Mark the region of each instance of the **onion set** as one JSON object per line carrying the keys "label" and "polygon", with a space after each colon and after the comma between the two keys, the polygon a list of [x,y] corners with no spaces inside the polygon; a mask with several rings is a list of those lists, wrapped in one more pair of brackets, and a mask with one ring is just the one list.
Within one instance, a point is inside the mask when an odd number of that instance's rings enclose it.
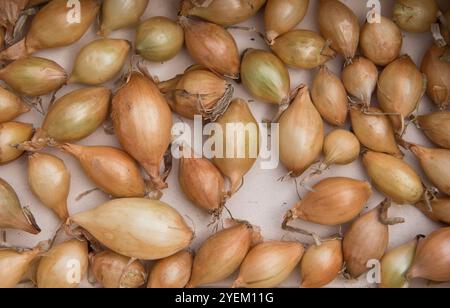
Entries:
{"label": "onion set", "polygon": [[323,160],[323,164],[325,168],[335,164],[340,165],[347,165],[355,161],[359,158],[360,150],[360,143],[356,136],[352,133],[346,130],[341,129],[337,129],[329,133],[325,138],[323,148],[324,159]]}
{"label": "onion set", "polygon": [[148,5],[149,0],[136,0],[132,1],[126,0],[105,0],[102,5],[101,22],[100,34],[103,36],[108,36],[112,32],[116,30],[133,26],[139,23],[140,18],[144,13]]}
{"label": "onion set", "polygon": [[435,112],[430,114],[418,116],[417,119],[417,123],[420,129],[425,133],[428,138],[436,144],[443,148],[450,149],[450,111],[442,111],[440,112]]}
{"label": "onion set", "polygon": [[6,89],[0,86],[0,123],[7,122],[13,120],[19,116],[30,111],[30,108],[26,105],[22,99],[13,93]]}
{"label": "onion set", "polygon": [[182,251],[174,255],[158,261],[153,265],[150,271],[147,287],[150,288],[184,288],[190,280],[193,261],[193,253],[186,251]]}
{"label": "onion set", "polygon": [[418,0],[396,0],[393,10],[393,19],[396,24],[402,29],[409,32],[426,32],[431,29],[431,25],[436,22],[439,9],[435,0],[424,1]]}
{"label": "onion set", "polygon": [[432,220],[437,222],[441,222],[450,225],[450,198],[446,197],[447,198],[433,198],[428,204],[425,202],[420,202],[415,206],[418,208],[428,217]]}
{"label": "onion set", "polygon": [[345,87],[348,93],[354,98],[360,102],[365,106],[370,106],[372,96],[377,86],[378,78],[378,70],[374,63],[366,58],[362,57],[355,57],[352,61],[345,66],[342,72],[342,80]]}
{"label": "onion set", "polygon": [[0,124],[0,165],[7,164],[19,158],[24,152],[23,150],[18,148],[17,145],[25,142],[29,141],[33,134],[33,126],[27,123],[13,122],[8,122]]}

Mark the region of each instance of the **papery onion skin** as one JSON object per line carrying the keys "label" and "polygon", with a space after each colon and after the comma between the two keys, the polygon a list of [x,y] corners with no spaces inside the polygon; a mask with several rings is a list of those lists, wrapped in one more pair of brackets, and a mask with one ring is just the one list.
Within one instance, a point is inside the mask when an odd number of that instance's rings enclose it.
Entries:
{"label": "papery onion skin", "polygon": [[85,229],[104,245],[114,251],[125,256],[143,260],[152,260],[164,258],[184,249],[191,243],[193,236],[192,230],[187,225],[179,213],[168,205],[162,202],[145,199],[133,198],[126,199],[118,199],[110,201],[90,211],[80,213],[76,214],[69,218],[71,222],[78,224]]}
{"label": "papery onion skin", "polygon": [[30,188],[33,193],[45,206],[54,211],[61,220],[65,222],[69,216],[67,205],[67,200],[70,189],[70,173],[62,160],[52,155],[41,153],[34,153],[28,157],[28,183]]}
{"label": "papery onion skin", "polygon": [[205,66],[217,73],[230,78],[235,79],[239,78],[240,63],[240,59],[237,45],[234,39],[228,31],[220,26],[211,23],[198,20],[194,20],[184,17],[180,17],[180,25],[184,28],[186,46],[189,53],[195,62]]}
{"label": "papery onion skin", "polygon": [[268,0],[265,8],[264,21],[266,33],[266,38],[269,44],[273,44],[274,40],[281,35],[289,31],[302,21],[307,12],[309,4],[309,0]]}
{"label": "papery onion skin", "polygon": [[314,31],[304,30],[291,30],[276,39],[271,47],[272,51],[286,64],[294,68],[309,69],[315,68],[334,58],[335,54],[334,51],[329,48],[324,38]]}
{"label": "papery onion skin", "polygon": [[19,116],[30,111],[30,108],[16,95],[0,86],[0,123],[8,122],[13,120]]}
{"label": "papery onion skin", "polygon": [[174,255],[158,261],[153,266],[150,271],[147,288],[184,288],[190,280],[194,255],[194,254],[185,250]]}
{"label": "papery onion skin", "polygon": [[325,66],[321,66],[314,79],[311,89],[311,97],[317,109],[325,121],[332,125],[340,127],[344,126],[347,118],[348,112],[347,95],[346,90],[341,80]]}
{"label": "papery onion skin", "polygon": [[17,60],[0,70],[0,79],[6,82],[12,89],[20,94],[30,96],[39,96],[47,94],[60,88],[67,81],[67,75],[63,68],[55,62],[47,59],[35,57],[29,57]]}
{"label": "papery onion skin", "polygon": [[33,128],[32,124],[17,122],[8,122],[0,124],[0,165],[7,164],[15,160],[21,156],[24,152],[24,151],[13,146],[24,142],[29,141],[33,134]]}
{"label": "papery onion skin", "polygon": [[360,150],[360,143],[356,136],[352,133],[346,130],[338,129],[333,131],[325,137],[323,149],[324,157],[323,163],[327,166],[330,166],[334,164],[342,165],[346,165],[351,163],[355,161],[359,158]]}
{"label": "papery onion skin", "polygon": [[378,70],[374,63],[367,59],[363,57],[355,57],[352,62],[345,66],[342,72],[342,80],[345,87],[348,93],[355,98],[361,102],[366,106],[370,106],[372,96],[377,86],[378,78]]}
{"label": "papery onion skin", "polygon": [[311,100],[308,88],[305,85],[299,92],[297,97],[287,110],[282,115],[279,120],[280,144],[280,159],[286,168],[291,172],[293,177],[300,176],[320,156],[322,149],[324,137],[324,123],[319,113],[314,106]]}
{"label": "papery onion skin", "polygon": [[0,288],[14,288],[21,281],[33,262],[39,254],[43,252],[41,248],[38,247],[34,249],[22,252],[18,252],[17,250],[11,249],[0,250]]}
{"label": "papery onion skin", "polygon": [[76,58],[72,74],[68,82],[71,83],[80,83],[90,85],[99,85],[112,79],[120,73],[124,65],[131,48],[130,44],[127,40],[111,39],[100,39],[92,42],[83,47],[79,52]]}
{"label": "papery onion skin", "polygon": [[149,0],[104,0],[102,7],[102,20],[100,32],[101,36],[108,36],[111,32],[116,30],[133,26],[137,24],[144,13],[148,5]]}
{"label": "papery onion skin", "polygon": [[427,93],[434,103],[443,110],[450,104],[450,62],[439,59],[444,55],[450,53],[450,46],[440,47],[434,44],[428,49],[428,50],[423,59],[421,67],[421,71],[427,76],[428,83],[427,84]]}
{"label": "papery onion skin", "polygon": [[147,276],[144,266],[137,260],[131,263],[130,258],[125,257],[110,251],[103,251],[93,256],[91,260],[92,271],[97,281],[105,288],[138,288],[144,284]]}
{"label": "papery onion skin", "polygon": [[408,272],[407,277],[412,279],[415,278],[422,278],[438,282],[446,282],[450,281],[450,228],[442,228],[432,233],[418,245],[413,264]]}
{"label": "papery onion skin", "polygon": [[385,66],[395,60],[399,56],[403,42],[403,39],[401,31],[396,24],[390,19],[380,15],[380,23],[376,22],[372,23],[367,22],[361,30],[360,43],[361,48],[364,55],[366,57],[376,64],[381,66]]}
{"label": "papery onion skin", "polygon": [[450,149],[450,111],[442,111],[425,115],[417,116],[417,122],[428,138],[436,144],[446,149]]}
{"label": "papery onion skin", "polygon": [[395,202],[399,204],[414,204],[421,200],[424,193],[424,190],[422,182],[418,174],[405,162],[403,160],[387,154],[368,151],[363,156],[363,162],[366,168],[368,174],[374,184],[378,190],[390,198]]}
{"label": "papery onion skin", "polygon": [[421,211],[433,221],[442,222],[450,225],[450,198],[435,198],[430,201],[431,210],[425,202],[421,202],[416,205]]}
{"label": "papery onion skin", "polygon": [[331,41],[331,47],[337,52],[342,55],[347,59],[352,59],[355,55],[359,43],[360,29],[359,20],[352,10],[339,0],[320,0],[319,10],[317,19],[319,24],[320,31],[324,38]]}
{"label": "papery onion skin", "polygon": [[307,249],[301,263],[300,271],[302,279],[301,288],[320,288],[326,286],[337,278],[343,267],[344,263],[342,248],[342,240],[337,239],[335,240],[330,240],[322,242],[320,246],[314,245]]}
{"label": "papery onion skin", "polygon": [[290,78],[289,73],[286,67],[280,59],[271,53],[263,50],[249,49],[244,54],[241,67],[241,78],[244,85],[249,92],[255,97],[265,102],[281,105],[287,103],[289,99],[290,87]]}
{"label": "papery onion skin", "polygon": [[116,198],[133,197],[144,197],[146,193],[146,186],[139,167],[135,160],[126,153],[116,148],[103,146],[89,147],[72,144],[64,144],[61,149],[72,155],[78,160],[86,175],[103,191]]}
{"label": "papery onion skin", "polygon": [[237,270],[246,256],[252,244],[253,227],[247,223],[240,223],[235,226],[218,232],[205,241],[197,252],[194,259],[191,278],[187,287],[192,288],[217,282],[226,279]]}
{"label": "papery onion skin", "polygon": [[182,27],[168,18],[161,16],[153,17],[141,23],[138,28],[136,34],[136,49],[137,53],[147,60],[151,61],[160,62],[168,61],[176,56],[182,48],[184,44],[184,33]]}
{"label": "papery onion skin", "polygon": [[259,244],[252,248],[244,260],[241,266],[239,276],[232,286],[235,288],[271,288],[276,287],[288,278],[288,277],[298,264],[302,257],[305,250],[303,244],[296,242],[287,242],[273,241]]}
{"label": "papery onion skin", "polygon": [[127,83],[121,87],[114,97],[112,103],[112,116],[115,133],[124,149],[142,165],[150,177],[153,185],[155,189],[167,188],[167,185],[162,178],[160,172],[160,167],[165,153],[168,148],[171,141],[172,117],[171,111],[166,101],[152,80],[139,73],[133,73]]}
{"label": "papery onion skin", "polygon": [[[55,246],[46,253],[41,259],[37,268],[37,288],[77,288],[87,272],[88,266],[88,247],[87,242],[74,239],[75,240],[70,240]],[[75,270],[79,271],[79,277],[70,273]],[[80,278],[80,281],[79,281],[75,278]],[[72,277],[74,281],[70,281]]]}
{"label": "papery onion skin", "polygon": [[431,24],[435,22],[437,18],[437,14],[439,9],[435,0],[421,1],[423,0],[396,0],[393,11],[393,19],[396,24],[402,29],[409,32],[428,32],[431,28]]}

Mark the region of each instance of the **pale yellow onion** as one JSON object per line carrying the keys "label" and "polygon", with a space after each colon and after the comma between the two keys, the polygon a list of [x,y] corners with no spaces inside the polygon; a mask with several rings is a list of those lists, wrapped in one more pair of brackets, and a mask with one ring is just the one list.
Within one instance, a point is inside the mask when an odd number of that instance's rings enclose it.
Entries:
{"label": "pale yellow onion", "polygon": [[62,160],[52,155],[41,153],[34,153],[28,157],[28,183],[30,188],[33,193],[45,206],[54,211],[61,220],[65,222],[69,216],[67,205],[67,200],[70,189],[70,173]]}
{"label": "pale yellow onion", "polygon": [[189,246],[193,238],[193,233],[179,213],[174,209],[162,202],[147,199],[131,198],[126,199],[118,199],[110,201],[92,210],[76,214],[70,217],[70,221],[81,226],[85,229],[104,245],[114,251],[125,256],[145,260],[152,260],[164,258],[184,249]]}
{"label": "pale yellow onion", "polygon": [[33,128],[32,124],[23,123],[17,122],[8,122],[0,124],[0,165],[6,164],[11,162],[15,160],[21,156],[24,152],[23,150],[15,147],[17,145],[27,141],[32,137],[33,133]]}
{"label": "pale yellow onion", "polygon": [[426,202],[420,202],[415,206],[418,208],[427,216],[431,219],[438,222],[442,222],[450,225],[450,198],[435,198],[430,201],[430,206],[427,205]]}
{"label": "pale yellow onion", "polygon": [[74,239],[72,239],[57,245],[50,249],[40,260],[37,269],[37,288],[77,288],[87,273],[88,265],[88,247],[87,242]]}
{"label": "pale yellow onion", "polygon": [[29,112],[30,108],[23,102],[23,100],[13,93],[7,90],[0,86],[0,123],[7,122],[13,120],[22,114]]}
{"label": "pale yellow onion", "polygon": [[417,116],[417,122],[420,128],[427,136],[430,139],[435,143],[443,148],[450,149],[450,111],[442,111],[425,115]]}
{"label": "pale yellow onion", "polygon": [[125,40],[115,39],[100,39],[92,42],[83,47],[79,52],[76,58],[71,76],[68,83],[81,83],[89,85],[99,85],[112,79],[120,73],[124,65],[131,47],[129,42]]}
{"label": "pale yellow onion", "polygon": [[326,122],[332,125],[342,127],[346,121],[348,113],[348,102],[346,90],[340,78],[339,78],[325,66],[321,66],[313,81],[311,89],[311,97],[317,109]]}
{"label": "pale yellow onion", "polygon": [[363,57],[355,57],[352,61],[345,66],[342,72],[342,80],[345,87],[348,93],[368,107],[370,105],[372,96],[377,86],[378,78],[378,70],[374,63],[367,59]]}
{"label": "pale yellow onion", "polygon": [[283,164],[291,173],[295,177],[299,176],[317,160],[321,153],[324,139],[324,124],[320,115],[314,106],[311,100],[308,88],[305,85],[299,92],[295,100],[285,112],[281,116],[279,122],[280,159]]}
{"label": "pale yellow onion", "polygon": [[421,199],[424,193],[424,189],[421,179],[414,169],[401,159],[395,157],[387,154],[367,151],[363,156],[363,162],[370,178],[378,190],[390,198],[395,202],[399,204],[415,204]]}
{"label": "pale yellow onion", "polygon": [[171,141],[172,117],[171,111],[166,101],[153,81],[139,73],[133,73],[130,77],[128,82],[119,89],[115,95],[112,102],[112,117],[116,135],[124,149],[142,165],[148,174],[155,189],[160,189],[168,187],[160,173],[160,167],[165,153],[168,148]]}
{"label": "pale yellow onion", "polygon": [[279,36],[289,31],[302,21],[307,12],[309,4],[309,0],[268,0],[265,8],[264,21],[267,41],[271,44]]}
{"label": "pale yellow onion", "polygon": [[334,58],[335,54],[334,51],[329,48],[325,39],[316,32],[308,30],[291,30],[276,39],[271,47],[272,51],[286,64],[294,68],[309,69],[317,67]]}
{"label": "pale yellow onion", "polygon": [[151,61],[160,62],[168,61],[177,55],[184,45],[184,32],[180,25],[168,18],[161,16],[153,17],[141,23],[138,28],[136,34],[136,49],[137,53],[147,60]]}
{"label": "pale yellow onion", "polygon": [[367,22],[361,30],[360,45],[364,56],[371,60],[374,63],[381,66],[385,66],[395,60],[399,56],[403,43],[403,39],[401,31],[395,23],[390,19],[380,15],[380,22],[373,22],[371,23]]}
{"label": "pale yellow onion", "polygon": [[90,147],[72,144],[65,144],[60,148],[70,154],[78,160],[85,173],[95,184],[99,188],[103,191],[116,198],[129,197],[143,197],[146,193],[146,186],[140,169],[135,160],[126,153],[119,149],[113,147],[99,146]]}
{"label": "pale yellow onion", "polygon": [[321,245],[313,245],[306,250],[301,262],[300,271],[302,280],[301,287],[304,288],[320,288],[326,286],[337,278],[344,265],[342,246],[342,240],[338,239],[333,240],[328,240],[321,243]]}
{"label": "pale yellow onion", "polygon": [[138,288],[144,284],[147,276],[144,266],[137,260],[131,263],[131,259],[110,251],[104,251],[94,255],[91,259],[92,272],[97,281],[105,288]]}
{"label": "pale yellow onion", "polygon": [[393,10],[393,19],[396,24],[402,29],[409,32],[426,32],[430,30],[432,25],[437,19],[437,15],[439,9],[435,0],[429,0],[425,1],[421,0],[396,0]]}
{"label": "pale yellow onion", "polygon": [[158,261],[153,265],[149,273],[148,288],[184,288],[190,280],[191,274],[194,255],[190,252],[186,251],[182,251],[174,255]]}
{"label": "pale yellow onion", "polygon": [[63,68],[54,61],[42,58],[34,57],[27,57],[13,62],[2,69],[0,69],[0,79],[6,82],[12,89],[20,94],[30,96],[39,96],[48,94],[60,88],[67,81],[67,75]]}
{"label": "pale yellow onion", "polygon": [[326,166],[330,166],[334,164],[342,165],[346,165],[351,163],[355,161],[359,158],[360,150],[360,143],[356,136],[352,133],[346,130],[341,129],[337,129],[328,134],[325,138],[323,148],[324,158],[323,162]]}
{"label": "pale yellow onion", "polygon": [[271,288],[276,287],[288,278],[300,261],[304,253],[304,247],[301,243],[295,242],[290,242],[272,241],[259,244],[250,250],[248,254],[245,258],[241,266],[239,276],[234,283],[232,287],[239,288]]}
{"label": "pale yellow onion", "polygon": [[111,32],[116,30],[133,26],[139,23],[141,17],[144,13],[148,5],[149,0],[104,0],[102,7],[102,20],[100,32],[101,35],[106,36]]}
{"label": "pale yellow onion", "polygon": [[[244,177],[250,170],[256,162],[259,154],[259,126],[250,109],[246,101],[241,99],[234,99],[231,103],[227,111],[215,122],[221,126],[224,136],[222,149],[223,149],[222,157],[215,156],[212,161],[222,173],[230,180],[231,185],[230,194],[236,193],[244,181]],[[242,134],[238,133],[242,127]]]}

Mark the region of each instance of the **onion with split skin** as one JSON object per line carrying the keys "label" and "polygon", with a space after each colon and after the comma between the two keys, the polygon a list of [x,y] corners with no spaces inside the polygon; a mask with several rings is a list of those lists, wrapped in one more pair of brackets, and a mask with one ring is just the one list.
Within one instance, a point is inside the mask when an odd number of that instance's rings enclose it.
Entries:
{"label": "onion with split skin", "polygon": [[450,111],[439,111],[441,112],[430,113],[432,114],[422,115],[417,117],[417,122],[420,128],[426,135],[432,141],[436,144],[443,148],[450,149]]}
{"label": "onion with split skin", "polygon": [[342,80],[345,87],[348,93],[366,106],[370,106],[372,96],[377,86],[378,78],[378,70],[374,63],[367,59],[363,57],[355,57],[352,61],[345,66],[342,72]]}
{"label": "onion with split skin", "polygon": [[0,166],[12,162],[20,157],[24,152],[24,150],[17,148],[16,145],[29,141],[33,134],[33,128],[32,124],[17,122],[8,122],[0,124]]}
{"label": "onion with split skin", "polygon": [[0,86],[0,123],[8,122],[13,120],[19,116],[30,111],[30,108],[26,105],[22,99],[10,91]]}
{"label": "onion with split skin", "polygon": [[112,32],[116,30],[133,26],[139,23],[140,18],[144,13],[148,5],[149,0],[105,0],[103,2],[101,16],[101,22],[100,35],[104,36],[108,36]]}
{"label": "onion with split skin", "polygon": [[393,10],[393,19],[396,24],[402,29],[409,32],[426,32],[430,30],[433,23],[436,22],[439,9],[435,0],[429,0],[425,1],[421,0],[396,0]]}
{"label": "onion with split skin", "polygon": [[194,255],[188,251],[183,251],[174,255],[158,261],[151,267],[147,288],[184,288],[190,280]]}

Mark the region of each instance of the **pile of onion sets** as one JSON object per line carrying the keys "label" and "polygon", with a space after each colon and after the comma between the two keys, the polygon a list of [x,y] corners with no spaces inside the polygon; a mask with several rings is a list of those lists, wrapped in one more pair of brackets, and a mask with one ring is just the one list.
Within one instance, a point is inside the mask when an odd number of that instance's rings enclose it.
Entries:
{"label": "pile of onion sets", "polygon": [[[3,0],[0,6],[0,288],[14,288],[23,284],[40,288],[78,288],[92,286],[107,288],[193,288],[219,286],[238,288],[274,288],[286,285],[297,272],[296,287],[309,288],[349,285],[355,280],[377,277],[376,285],[382,288],[405,288],[426,280],[435,284],[450,283],[450,9],[444,0],[392,0],[391,12],[367,15],[363,23],[354,1],[328,0],[178,0],[176,6],[159,0],[171,10],[170,16],[154,16],[155,0],[80,0],[72,7],[62,0]],[[212,132],[194,145],[181,141],[178,125]],[[281,179],[258,165],[269,148],[277,152]],[[266,217],[285,236],[277,238],[253,223]],[[267,196],[266,187],[278,196],[290,186],[289,194],[256,203],[245,199],[245,195]],[[96,190],[105,201],[77,206],[78,202]],[[412,41],[424,51],[420,58],[406,53]],[[35,242],[33,247],[19,247],[11,235]],[[174,64],[183,52],[191,60],[181,67]],[[199,147],[215,149],[216,156],[197,152]],[[164,80],[151,73],[154,66],[164,70]],[[249,207],[250,217],[236,217],[242,207]],[[74,183],[94,188],[86,192],[75,191]],[[309,28],[304,21],[311,16],[318,28]],[[68,48],[75,48],[73,55],[62,60]],[[290,200],[282,210],[275,200]],[[407,227],[427,234],[406,234]],[[397,215],[408,210],[415,210],[417,215]],[[46,58],[47,50],[58,56]],[[242,134],[229,128],[244,128]],[[37,235],[49,237],[37,242]],[[49,217],[58,223],[48,225]],[[246,98],[234,95],[239,90]]]}

